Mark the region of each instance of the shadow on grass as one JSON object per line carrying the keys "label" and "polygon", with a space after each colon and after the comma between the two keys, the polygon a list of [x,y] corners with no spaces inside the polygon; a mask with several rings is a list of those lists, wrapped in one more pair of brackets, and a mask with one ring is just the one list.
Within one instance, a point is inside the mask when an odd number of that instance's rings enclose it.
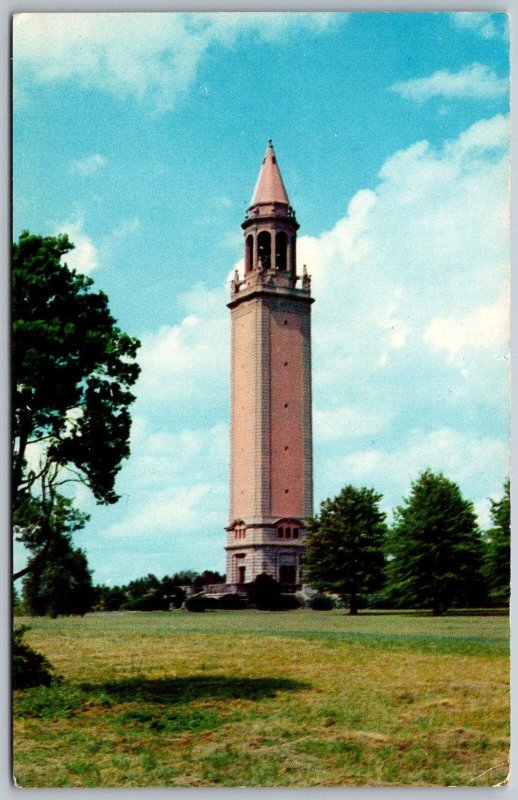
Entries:
{"label": "shadow on grass", "polygon": [[215,675],[172,678],[150,679],[136,677],[129,679],[98,684],[81,683],[81,690],[90,693],[97,693],[101,691],[117,702],[132,702],[136,701],[153,702],[170,705],[187,703],[200,699],[245,699],[253,701],[275,697],[278,691],[300,691],[310,687],[310,684],[285,678],[237,678]]}
{"label": "shadow on grass", "polygon": [[279,692],[296,691],[309,688],[310,684],[284,678],[234,678],[227,676],[208,675],[178,678],[149,679],[136,677],[119,681],[75,684],[67,681],[57,681],[50,686],[35,687],[16,693],[13,712],[15,717],[27,717],[51,720],[74,718],[86,710],[110,714],[110,710],[121,704],[128,705],[122,713],[116,713],[113,722],[118,723],[142,724],[157,730],[203,730],[224,723],[219,710],[191,706],[198,700],[229,700],[241,700],[258,701],[276,697]]}

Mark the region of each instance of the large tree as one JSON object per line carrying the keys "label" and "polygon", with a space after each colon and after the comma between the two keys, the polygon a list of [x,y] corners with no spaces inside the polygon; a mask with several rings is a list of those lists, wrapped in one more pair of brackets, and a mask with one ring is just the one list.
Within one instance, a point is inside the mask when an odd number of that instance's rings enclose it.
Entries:
{"label": "large tree", "polygon": [[[51,537],[48,521],[64,484],[80,481],[91,490],[98,503],[114,503],[118,498],[114,486],[121,463],[129,454],[130,415],[128,408],[135,398],[130,390],[140,373],[135,358],[140,342],[119,330],[108,308],[108,297],[101,291],[94,291],[91,279],[68,268],[63,259],[74,246],[65,234],[52,237],[34,236],[25,230],[13,246],[12,275],[13,468],[12,475],[13,510],[18,539],[34,549],[43,548]],[[30,566],[13,577],[25,575]]]}
{"label": "large tree", "polygon": [[394,523],[388,542],[389,565],[388,570],[389,580],[388,593],[402,607],[431,608],[433,615],[440,615],[453,605],[475,605],[483,599],[483,583],[481,574],[482,558],[482,542],[472,502],[464,499],[458,486],[441,473],[437,474],[426,468],[412,485],[410,496],[396,509]]}
{"label": "large tree", "polygon": [[335,592],[348,601],[350,614],[357,614],[360,594],[371,592],[379,588],[383,580],[384,561],[383,548],[386,531],[385,514],[378,506],[382,496],[369,488],[357,488],[347,484],[336,498],[322,501],[319,514],[310,520],[307,531],[307,546],[304,569],[304,580],[319,589]]}
{"label": "large tree", "polygon": [[70,535],[64,535],[53,540],[44,558],[41,553],[35,556],[31,570],[26,576],[23,583],[24,606],[28,613],[35,615],[49,615],[53,617],[60,615],[84,614],[92,608],[95,598],[95,594],[85,552],[81,549],[73,547]]}
{"label": "large tree", "polygon": [[510,553],[511,535],[510,512],[510,481],[508,478],[504,485],[504,494],[500,500],[491,500],[491,507],[490,511],[492,522],[492,527],[487,533],[487,539],[484,570],[489,590],[489,597],[493,603],[508,605],[510,596]]}

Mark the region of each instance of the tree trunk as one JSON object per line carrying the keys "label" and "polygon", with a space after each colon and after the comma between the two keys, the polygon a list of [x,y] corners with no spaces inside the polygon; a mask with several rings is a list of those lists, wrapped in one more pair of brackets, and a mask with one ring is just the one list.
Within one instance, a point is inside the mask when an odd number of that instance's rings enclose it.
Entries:
{"label": "tree trunk", "polygon": [[28,415],[24,415],[21,424],[19,439],[19,444],[18,451],[15,458],[13,470],[12,485],[13,501],[13,507],[16,508],[18,504],[18,491],[21,483],[22,483],[24,459],[30,430],[30,418]]}
{"label": "tree trunk", "polygon": [[432,610],[432,616],[437,617],[437,616],[441,616],[443,613],[444,609],[442,604],[438,598],[436,598],[433,603]]}
{"label": "tree trunk", "polygon": [[358,613],[358,606],[357,595],[355,590],[353,590],[350,595],[349,611],[349,615],[357,615]]}
{"label": "tree trunk", "polygon": [[23,577],[28,574],[33,570],[33,566],[30,564],[23,569],[15,573],[13,573],[13,577],[12,578],[13,582]]}

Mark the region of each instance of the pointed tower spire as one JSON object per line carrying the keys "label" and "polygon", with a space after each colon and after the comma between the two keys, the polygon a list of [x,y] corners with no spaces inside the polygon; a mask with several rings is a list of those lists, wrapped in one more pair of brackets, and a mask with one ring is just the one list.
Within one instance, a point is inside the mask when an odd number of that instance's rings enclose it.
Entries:
{"label": "pointed tower spire", "polygon": [[262,205],[270,205],[276,203],[289,206],[289,200],[287,194],[280,172],[271,139],[270,138],[249,208]]}

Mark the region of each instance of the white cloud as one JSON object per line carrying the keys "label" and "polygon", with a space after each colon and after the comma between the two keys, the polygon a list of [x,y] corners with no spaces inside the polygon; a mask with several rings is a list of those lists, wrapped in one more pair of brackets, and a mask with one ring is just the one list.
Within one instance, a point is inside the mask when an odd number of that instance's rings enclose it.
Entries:
{"label": "white cloud", "polygon": [[[144,542],[161,540],[165,542],[194,533],[206,536],[216,532],[220,535],[226,520],[228,489],[224,473],[228,460],[229,438],[227,423],[218,423],[211,426],[173,431],[173,425],[166,419],[165,426],[149,415],[144,417],[137,416],[132,433],[132,458],[121,477],[121,491],[127,498],[119,520],[108,526],[104,535],[111,537],[127,537]],[[182,538],[182,549],[187,543]]]}
{"label": "white cloud", "polygon": [[380,171],[380,182],[374,191],[359,191],[351,201],[346,215],[335,227],[318,238],[300,237],[299,262],[309,264],[316,301],[314,308],[314,381],[316,393],[335,390],[338,375],[357,384],[359,374],[368,384],[377,364],[384,365],[390,352],[396,363],[404,364],[409,352],[419,353],[418,340],[436,317],[464,316],[501,300],[502,284],[506,285],[508,266],[508,120],[500,116],[480,121],[438,150],[423,141],[389,157]]}
{"label": "white cloud", "polygon": [[71,175],[91,176],[107,165],[107,159],[103,156],[96,153],[79,160],[75,160],[70,164],[69,171]]}
{"label": "white cloud", "polygon": [[381,409],[377,411],[369,411],[359,407],[340,406],[323,409],[315,409],[313,413],[314,427],[314,435],[318,440],[328,441],[348,439],[373,435],[387,428],[390,421],[390,414]]}
{"label": "white cloud", "polygon": [[15,16],[13,48],[15,69],[30,69],[30,77],[24,81],[17,78],[15,83],[25,97],[29,89],[30,79],[45,83],[72,79],[84,86],[104,90],[119,99],[129,97],[150,101],[159,112],[171,110],[194,82],[200,62],[209,48],[214,45],[231,47],[239,36],[249,36],[255,47],[258,41],[274,41],[285,35],[306,29],[318,34],[339,23],[346,16],[329,13],[174,13],[101,13],[41,13],[19,14]]}
{"label": "white cloud", "polygon": [[220,196],[215,198],[213,202],[216,207],[221,208],[228,208],[232,207],[233,203],[231,199],[227,196]]}
{"label": "white cloud", "polygon": [[69,267],[83,274],[87,274],[97,268],[98,264],[98,252],[96,247],[91,239],[83,230],[83,223],[81,219],[74,222],[64,222],[56,227],[55,233],[67,233],[70,240],[75,246],[64,258]]}
{"label": "white cloud", "polygon": [[[438,149],[423,141],[395,153],[383,163],[376,188],[357,192],[334,228],[318,237],[301,237],[298,244],[299,272],[305,262],[313,276],[313,362],[315,473],[315,502],[335,494],[346,482],[372,486],[383,493],[386,510],[399,503],[422,468],[429,466],[458,482],[465,496],[475,501],[480,515],[487,515],[487,497],[498,493],[508,471],[506,325],[508,262],[508,120],[500,116],[478,122]],[[106,528],[111,536],[132,536],[135,543],[149,538],[158,552],[181,540],[182,566],[207,565],[207,553],[223,554],[223,526],[227,518],[230,339],[227,285],[213,289],[200,284],[182,298],[182,319],[144,336],[139,358],[143,373],[137,385],[131,458],[120,478],[120,490],[127,499]]]}
{"label": "white cloud", "polygon": [[[202,526],[223,527],[222,518],[217,510],[208,512],[207,507],[213,504],[214,488],[208,483],[184,487],[173,486],[166,490],[154,491],[148,503],[144,503],[138,507],[133,514],[108,528],[105,534],[110,537],[140,538],[152,541],[158,536],[166,535],[173,537],[199,531]],[[223,491],[227,490],[225,484]]]}
{"label": "white cloud", "polygon": [[387,509],[393,509],[409,494],[412,481],[425,469],[430,468],[436,472],[441,472],[458,484],[466,497],[476,502],[476,508],[481,520],[485,524],[489,503],[488,498],[493,489],[493,482],[496,475],[496,492],[503,481],[509,468],[509,457],[507,445],[499,439],[478,436],[476,432],[464,433],[448,428],[429,431],[412,430],[399,446],[392,449],[373,448],[351,452],[338,460],[330,459],[323,465],[329,482],[336,481],[337,473],[343,477],[342,483],[349,482],[359,485],[371,485],[384,494],[384,504]]}
{"label": "white cloud", "polygon": [[481,306],[461,317],[437,317],[432,320],[422,335],[423,341],[438,349],[444,349],[452,358],[467,349],[478,348],[496,348],[497,357],[501,357],[504,349],[502,345],[508,346],[510,336],[509,325],[509,306],[508,297],[504,298],[488,306]]}
{"label": "white cloud", "polygon": [[[373,190],[358,192],[349,204],[346,216],[318,238],[301,237],[298,250],[300,264],[306,262],[313,277],[313,380],[315,415],[315,472],[316,500],[334,493],[349,479],[384,489],[389,503],[398,502],[422,465],[437,466],[453,479],[462,478],[461,486],[468,497],[481,500],[499,489],[507,471],[508,267],[509,262],[508,121],[500,115],[476,123],[438,149],[422,141],[394,154],[383,163],[378,184]],[[351,453],[347,415],[362,412],[355,449]],[[420,429],[419,442],[413,438],[404,445],[412,428]],[[469,461],[463,473],[462,459]]]}
{"label": "white cloud", "polygon": [[505,78],[499,78],[492,68],[482,64],[474,63],[456,72],[452,72],[446,69],[437,71],[428,77],[418,78],[394,83],[390,88],[395,92],[410,100],[422,102],[434,97],[468,100],[480,100],[493,99],[505,96],[509,90],[509,81]]}
{"label": "white cloud", "polygon": [[162,402],[165,396],[169,401],[201,404],[204,400],[208,400],[207,386],[214,403],[216,397],[226,392],[230,363],[230,323],[225,303],[228,302],[226,287],[210,291],[203,285],[198,285],[180,299],[186,314],[179,324],[160,327],[158,331],[143,336],[139,359],[142,370],[137,389],[139,397],[144,397],[151,402]]}
{"label": "white cloud", "polygon": [[509,20],[507,14],[503,13],[493,14],[485,12],[451,12],[450,17],[453,26],[459,30],[469,31],[475,33],[485,39],[489,39],[497,37],[507,40],[509,35]]}

